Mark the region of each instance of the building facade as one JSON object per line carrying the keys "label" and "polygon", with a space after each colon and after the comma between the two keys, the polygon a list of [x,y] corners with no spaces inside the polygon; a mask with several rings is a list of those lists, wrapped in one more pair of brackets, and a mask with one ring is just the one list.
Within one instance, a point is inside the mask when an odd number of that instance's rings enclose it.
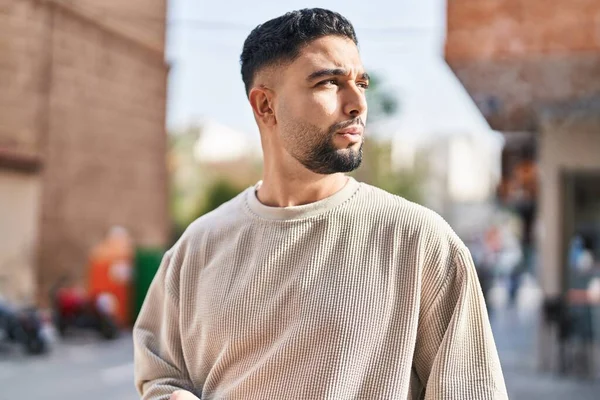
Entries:
{"label": "building facade", "polygon": [[[504,133],[507,140],[507,148],[504,155],[502,198],[522,214],[526,227],[525,238],[535,245],[537,255],[531,263],[547,299],[566,295],[579,284],[571,273],[570,255],[574,238],[583,235],[587,254],[592,261],[585,273],[590,276],[600,269],[600,193],[593,188],[600,187],[600,47],[600,3],[593,0],[579,0],[565,3],[557,0],[496,0],[492,1],[448,0],[448,32],[445,58],[492,127]],[[540,341],[546,353],[553,340],[546,328],[541,328]],[[551,362],[541,357],[542,365]]]}
{"label": "building facade", "polygon": [[3,242],[0,249],[0,274],[4,283],[0,290],[22,301],[36,299],[44,304],[50,287],[63,275],[85,280],[89,250],[104,237],[111,226],[120,225],[128,229],[138,245],[161,246],[167,242],[168,232],[165,112],[166,107],[168,67],[165,61],[166,0],[134,1],[108,1],[20,0],[0,2],[0,159],[0,236],[11,239]]}

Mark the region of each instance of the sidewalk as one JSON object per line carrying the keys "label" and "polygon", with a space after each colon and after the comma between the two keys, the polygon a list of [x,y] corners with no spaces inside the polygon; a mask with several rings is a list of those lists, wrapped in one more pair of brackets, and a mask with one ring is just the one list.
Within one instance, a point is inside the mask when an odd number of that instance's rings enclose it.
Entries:
{"label": "sidewalk", "polygon": [[490,318],[502,364],[510,400],[560,400],[564,399],[581,400],[591,400],[600,399],[600,381],[585,380],[569,377],[561,377],[548,373],[540,373],[536,367],[536,334],[537,310],[521,310],[504,308],[493,312]]}

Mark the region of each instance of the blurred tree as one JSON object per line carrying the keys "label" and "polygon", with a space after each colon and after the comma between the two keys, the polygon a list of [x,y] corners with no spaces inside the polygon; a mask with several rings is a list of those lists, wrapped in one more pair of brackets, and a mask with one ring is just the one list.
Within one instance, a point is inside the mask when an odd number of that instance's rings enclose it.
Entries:
{"label": "blurred tree", "polygon": [[424,201],[422,192],[423,184],[427,176],[426,164],[418,161],[413,168],[394,171],[392,168],[391,150],[392,146],[390,140],[366,140],[363,149],[363,161],[361,167],[352,174],[356,179],[370,184],[419,204]]}
{"label": "blurred tree", "polygon": [[375,121],[389,117],[397,113],[399,109],[399,101],[395,93],[394,93],[384,85],[383,80],[377,73],[371,73],[370,76],[369,88],[366,93],[367,100],[369,111],[368,117],[370,121]]}
{"label": "blurred tree", "polygon": [[193,153],[194,145],[203,133],[201,127],[193,125],[184,129],[168,133],[167,168],[169,175],[169,209],[173,227],[172,231],[173,239],[176,240],[193,219],[203,196],[202,188],[206,186],[205,178],[203,174],[198,173],[198,166]]}
{"label": "blurred tree", "polygon": [[226,202],[232,199],[243,191],[228,180],[224,178],[218,178],[208,187],[206,198],[202,206],[198,208],[197,217],[199,217],[209,212],[214,210]]}
{"label": "blurred tree", "polygon": [[245,188],[255,183],[260,177],[260,170],[253,159],[224,160],[223,162],[205,161],[198,157],[197,146],[202,135],[206,133],[202,126],[194,125],[178,131],[170,132],[167,161],[170,178],[169,205],[172,224],[172,230],[171,243],[174,243],[194,220],[234,197]]}
{"label": "blurred tree", "polygon": [[205,189],[205,196],[197,202],[195,211],[189,215],[186,219],[180,221],[174,220],[173,222],[172,243],[175,243],[183,233],[189,224],[198,218],[214,210],[223,204],[232,199],[244,190],[234,184],[228,179],[225,177],[216,177]]}

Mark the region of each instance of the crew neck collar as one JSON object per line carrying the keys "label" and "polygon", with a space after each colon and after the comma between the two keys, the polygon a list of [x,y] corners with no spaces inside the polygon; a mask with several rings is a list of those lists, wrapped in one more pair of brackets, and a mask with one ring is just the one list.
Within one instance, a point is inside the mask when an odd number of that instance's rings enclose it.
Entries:
{"label": "crew neck collar", "polygon": [[253,213],[262,218],[272,220],[293,220],[309,218],[326,212],[340,205],[352,197],[360,185],[354,178],[348,176],[348,180],[342,189],[330,196],[321,200],[311,203],[303,205],[286,207],[275,207],[267,206],[259,201],[256,194],[262,184],[262,180],[252,187],[248,188],[246,192],[246,202],[249,208]]}

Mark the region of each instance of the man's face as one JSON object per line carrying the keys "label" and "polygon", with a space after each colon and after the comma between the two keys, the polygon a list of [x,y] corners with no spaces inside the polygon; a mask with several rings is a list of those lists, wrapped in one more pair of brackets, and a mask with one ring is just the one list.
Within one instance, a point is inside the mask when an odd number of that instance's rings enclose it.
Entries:
{"label": "man's face", "polygon": [[280,75],[276,89],[275,115],[283,148],[291,155],[311,171],[321,174],[329,174],[339,172],[348,172],[358,168],[361,162],[364,130],[367,114],[365,91],[369,84],[368,76],[364,71],[357,47],[351,40],[336,36],[326,36],[312,42],[301,50],[300,56],[292,63],[278,68]]}

